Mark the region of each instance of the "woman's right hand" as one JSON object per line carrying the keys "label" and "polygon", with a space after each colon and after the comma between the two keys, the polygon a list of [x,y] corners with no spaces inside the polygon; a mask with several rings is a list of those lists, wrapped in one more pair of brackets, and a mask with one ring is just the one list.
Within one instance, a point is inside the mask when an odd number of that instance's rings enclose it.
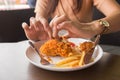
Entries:
{"label": "woman's right hand", "polygon": [[52,38],[52,34],[51,36],[52,32],[52,31],[50,27],[49,28],[49,23],[48,22],[45,18],[41,17],[37,20],[33,17],[31,17],[30,20],[30,25],[26,24],[28,23],[23,22],[22,25],[23,28],[26,36],[28,39],[35,41],[42,40],[46,40]]}

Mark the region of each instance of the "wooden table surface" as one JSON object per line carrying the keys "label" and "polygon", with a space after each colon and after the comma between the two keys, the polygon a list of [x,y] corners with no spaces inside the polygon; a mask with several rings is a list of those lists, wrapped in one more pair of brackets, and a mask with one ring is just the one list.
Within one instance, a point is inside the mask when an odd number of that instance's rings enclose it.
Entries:
{"label": "wooden table surface", "polygon": [[107,45],[101,45],[104,51],[108,51],[106,52],[105,52],[101,60],[94,65],[88,68],[82,70],[67,72],[61,72],[49,71],[41,69],[35,66],[28,61],[25,55],[26,49],[27,49],[29,45],[28,45],[27,41],[20,41],[22,42],[12,43],[0,43],[0,80],[120,80],[120,47],[113,46]]}

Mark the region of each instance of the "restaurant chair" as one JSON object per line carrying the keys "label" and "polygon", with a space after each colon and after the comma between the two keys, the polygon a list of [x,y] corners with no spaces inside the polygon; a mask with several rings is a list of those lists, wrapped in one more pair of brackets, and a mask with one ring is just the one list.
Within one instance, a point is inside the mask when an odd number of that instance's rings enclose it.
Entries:
{"label": "restaurant chair", "polygon": [[27,39],[25,35],[21,25],[23,21],[24,22],[25,22],[29,23],[29,19],[30,17],[36,15],[34,13],[34,9],[30,8],[31,9],[27,9],[15,10],[10,10],[0,11],[0,42],[15,42],[25,40]]}

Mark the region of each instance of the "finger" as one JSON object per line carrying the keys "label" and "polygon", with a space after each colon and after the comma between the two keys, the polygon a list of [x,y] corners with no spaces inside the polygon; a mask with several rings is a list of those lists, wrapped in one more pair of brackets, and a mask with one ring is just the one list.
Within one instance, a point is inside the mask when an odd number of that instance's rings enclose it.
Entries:
{"label": "finger", "polygon": [[30,17],[30,21],[29,19],[30,23],[30,25],[34,25],[32,23],[32,19],[35,17]]}
{"label": "finger", "polygon": [[27,23],[23,22],[22,25],[22,29],[23,27],[24,31],[28,31],[29,29],[29,27]]}
{"label": "finger", "polygon": [[32,21],[34,18],[35,17],[31,17],[30,20],[30,27],[31,29],[35,29]]}
{"label": "finger", "polygon": [[23,22],[22,25],[22,27],[24,30],[26,36],[29,40],[28,34],[29,35],[30,32],[31,34],[31,30],[27,23]]}
{"label": "finger", "polygon": [[43,26],[45,31],[48,33],[49,38],[53,39],[51,38],[53,38],[52,35],[52,31],[50,27],[49,26],[48,21],[44,18],[39,18],[39,19]]}
{"label": "finger", "polygon": [[72,26],[71,28],[72,24],[72,21],[65,21],[61,23],[57,26],[58,31],[59,30],[63,30],[61,29],[70,30],[71,30]]}
{"label": "finger", "polygon": [[58,34],[59,36],[63,36],[67,38],[70,38],[72,36],[71,31],[72,29],[73,31],[72,26],[72,21],[65,21],[63,22],[57,26],[57,30],[59,31]]}
{"label": "finger", "polygon": [[50,27],[51,27],[53,32],[52,35],[53,37],[57,39],[58,38],[57,34],[58,32],[56,26],[53,27],[53,23],[54,21],[58,16],[57,14],[52,20],[50,23]]}
{"label": "finger", "polygon": [[37,31],[39,31],[39,29],[41,26],[40,25],[42,24],[33,17],[31,17],[30,20],[30,24],[31,28],[33,28]]}
{"label": "finger", "polygon": [[55,25],[53,25],[54,20],[59,16],[57,14],[50,22],[49,24],[51,28]]}
{"label": "finger", "polygon": [[64,15],[61,16],[56,18],[55,18],[52,23],[53,24],[52,27],[56,26],[61,23],[67,20],[68,22],[69,19]]}
{"label": "finger", "polygon": [[55,39],[59,39],[57,27],[53,27],[53,34],[52,34]]}
{"label": "finger", "polygon": [[50,25],[53,29],[53,37],[58,39],[59,37],[58,33],[59,31],[57,29],[57,25],[64,21],[68,20],[66,16],[64,15],[63,15],[59,17],[56,15],[52,20],[50,23]]}

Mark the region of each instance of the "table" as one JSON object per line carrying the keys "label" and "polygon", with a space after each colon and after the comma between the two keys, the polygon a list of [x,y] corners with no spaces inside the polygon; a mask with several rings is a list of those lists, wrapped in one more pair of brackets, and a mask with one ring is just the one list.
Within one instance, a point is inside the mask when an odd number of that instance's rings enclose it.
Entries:
{"label": "table", "polygon": [[[120,80],[120,47],[107,45],[101,45],[105,52],[101,60],[94,65],[88,68],[81,70],[69,72],[57,72],[44,70],[37,67],[28,62],[28,61],[25,55],[26,50],[29,46],[28,41],[19,41],[21,42],[9,43],[0,43],[0,80]],[[117,54],[114,54],[115,53]]]}

